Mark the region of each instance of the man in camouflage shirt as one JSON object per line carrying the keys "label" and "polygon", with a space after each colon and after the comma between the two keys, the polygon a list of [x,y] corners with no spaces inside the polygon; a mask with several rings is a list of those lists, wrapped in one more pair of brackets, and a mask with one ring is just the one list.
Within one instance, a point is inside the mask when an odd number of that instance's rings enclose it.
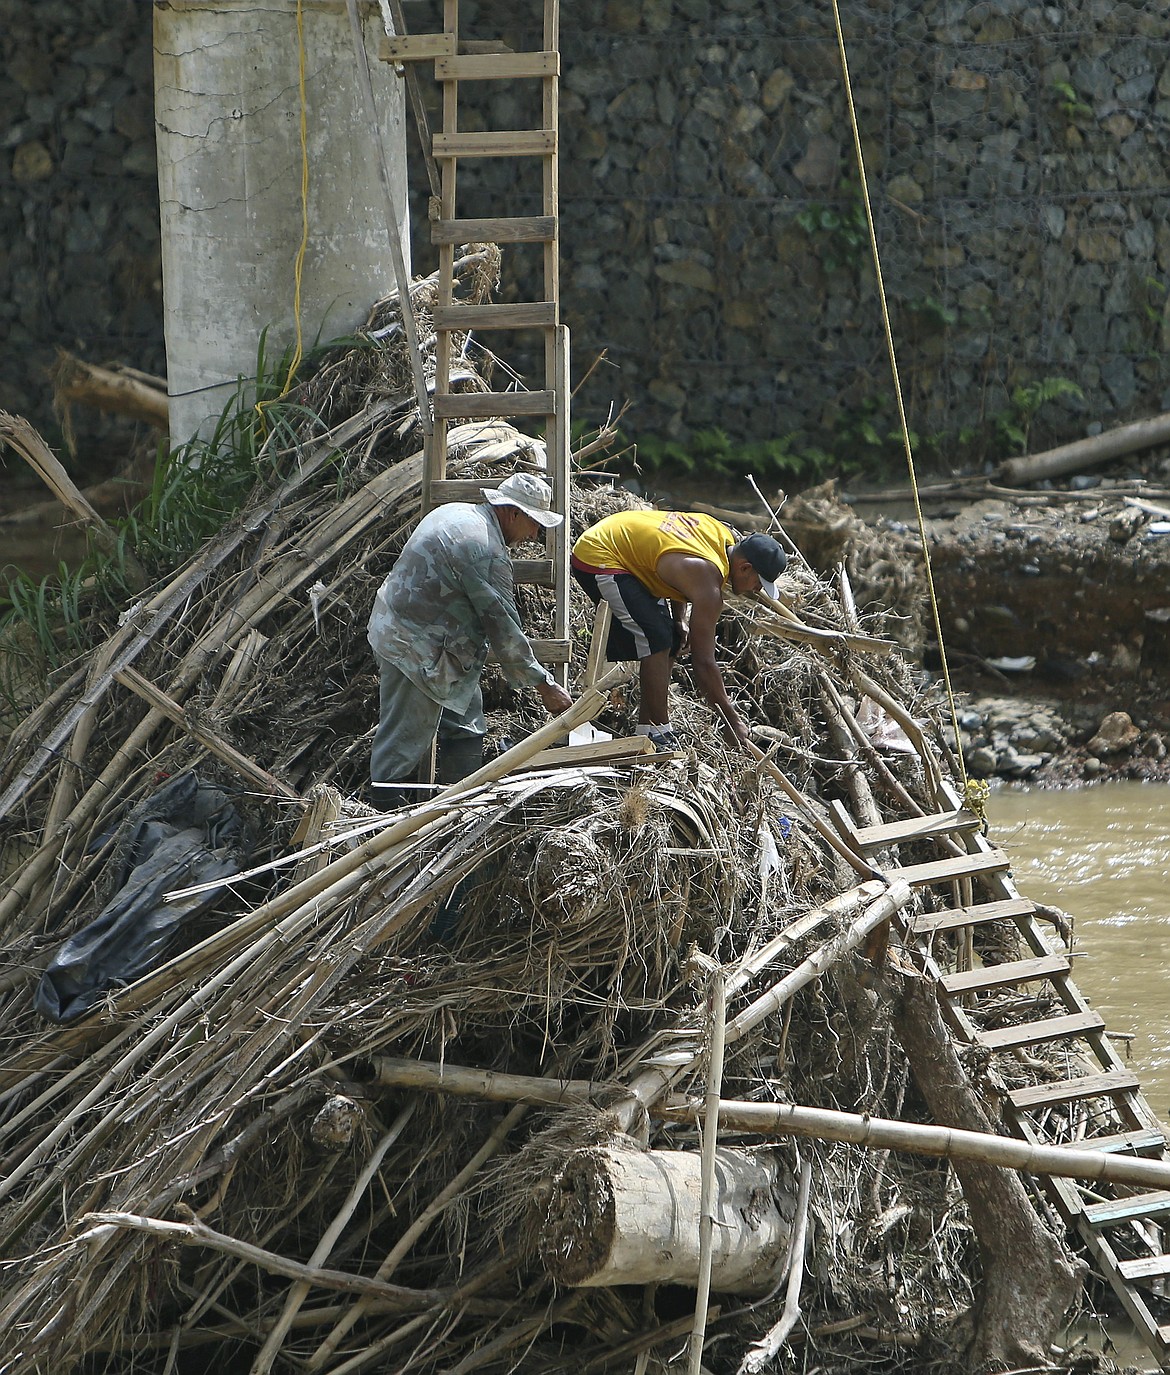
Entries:
{"label": "man in camouflage shirt", "polygon": [[379,722],[371,750],[371,800],[386,809],[410,800],[409,791],[393,785],[415,778],[437,732],[439,783],[455,782],[480,767],[485,732],[480,676],[490,645],[509,684],[533,686],[550,714],[567,710],[573,699],[536,660],[518,619],[509,546],[537,538],[543,529],[558,525],[564,517],[551,511],[551,492],[546,482],[532,473],[516,473],[495,489],[483,489],[484,503],[447,503],[427,513],[416,528],[376,596],[367,635],[380,669]]}

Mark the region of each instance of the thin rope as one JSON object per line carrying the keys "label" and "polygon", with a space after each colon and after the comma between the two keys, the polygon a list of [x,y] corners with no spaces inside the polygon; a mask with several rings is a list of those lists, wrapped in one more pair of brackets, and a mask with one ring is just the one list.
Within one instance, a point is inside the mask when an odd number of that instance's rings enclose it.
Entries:
{"label": "thin rope", "polygon": [[987,786],[972,783],[968,778],[962,752],[954,693],[952,687],[931,566],[929,548],[914,464],[913,450],[907,421],[885,288],[857,116],[853,96],[838,0],[832,0],[834,20],[847,104],[874,268],[886,344],[892,375],[901,435],[908,469],[925,569],[933,625],[939,648],[940,659],[955,741],[955,752],[967,805],[981,818],[988,791]]}

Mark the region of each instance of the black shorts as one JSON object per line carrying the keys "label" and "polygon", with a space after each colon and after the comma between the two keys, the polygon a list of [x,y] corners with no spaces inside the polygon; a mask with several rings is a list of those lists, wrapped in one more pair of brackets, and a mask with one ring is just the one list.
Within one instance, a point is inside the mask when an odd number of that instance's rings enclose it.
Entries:
{"label": "black shorts", "polygon": [[572,575],[596,605],[604,597],[613,615],[607,640],[606,657],[611,663],[638,660],[668,649],[673,657],[677,655],[682,640],[668,603],[656,597],[635,575],[625,572],[595,572],[573,564]]}

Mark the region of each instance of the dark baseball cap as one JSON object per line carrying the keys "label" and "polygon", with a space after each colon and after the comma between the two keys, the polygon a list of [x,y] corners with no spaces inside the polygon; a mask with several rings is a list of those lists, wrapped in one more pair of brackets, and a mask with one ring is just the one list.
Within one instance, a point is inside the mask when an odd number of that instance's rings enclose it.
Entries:
{"label": "dark baseball cap", "polygon": [[753,533],[740,541],[735,550],[738,555],[746,559],[760,576],[763,586],[761,590],[773,598],[776,592],[775,581],[785,570],[788,560],[787,554],[779,543],[772,537],[761,533]]}

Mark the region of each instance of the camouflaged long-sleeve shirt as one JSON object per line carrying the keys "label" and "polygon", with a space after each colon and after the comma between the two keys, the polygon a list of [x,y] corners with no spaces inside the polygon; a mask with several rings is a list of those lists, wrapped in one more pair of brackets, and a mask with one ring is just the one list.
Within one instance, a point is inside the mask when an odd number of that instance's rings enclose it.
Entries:
{"label": "camouflaged long-sleeve shirt", "polygon": [[536,659],[521,626],[515,603],[513,569],[505,540],[490,504],[449,503],[437,508],[422,518],[377,594],[368,627],[368,639],[377,658],[391,663],[433,700],[459,713],[469,706],[490,645],[508,682],[517,687],[553,681]]}

